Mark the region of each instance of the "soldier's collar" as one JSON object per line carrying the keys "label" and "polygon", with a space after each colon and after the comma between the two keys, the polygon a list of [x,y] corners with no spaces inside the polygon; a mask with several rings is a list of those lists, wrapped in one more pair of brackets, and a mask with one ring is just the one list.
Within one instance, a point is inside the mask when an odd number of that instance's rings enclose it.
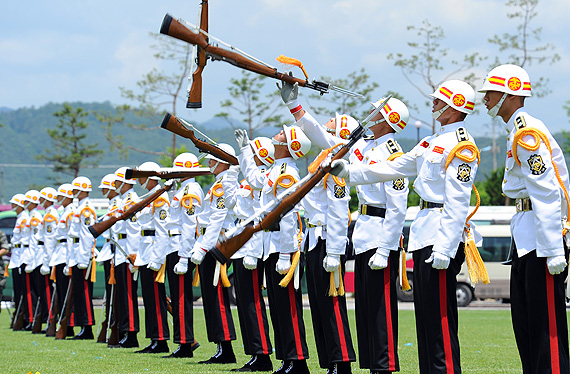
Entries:
{"label": "soldier's collar", "polygon": [[383,135],[373,141],[373,144],[378,145],[382,144],[391,139],[392,140],[394,140],[394,133],[390,133]]}
{"label": "soldier's collar", "polygon": [[123,194],[122,193],[121,198],[124,198],[128,196],[128,194],[129,194],[134,191],[134,187],[132,187]]}
{"label": "soldier's collar", "polygon": [[451,132],[455,132],[459,127],[465,127],[465,123],[464,121],[460,121],[458,122],[453,123],[443,126],[441,126],[439,131],[437,132],[440,134]]}
{"label": "soldier's collar", "polygon": [[520,107],[522,108],[517,109],[510,118],[505,125],[505,127],[506,131],[510,134],[515,128],[515,121],[518,116],[523,113],[527,113],[526,112],[524,107]]}

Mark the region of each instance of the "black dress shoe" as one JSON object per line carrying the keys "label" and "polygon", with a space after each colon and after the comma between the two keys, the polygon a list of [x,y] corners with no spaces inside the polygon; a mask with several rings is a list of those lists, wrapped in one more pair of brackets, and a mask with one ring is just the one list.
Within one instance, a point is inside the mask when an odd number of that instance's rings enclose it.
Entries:
{"label": "black dress shoe", "polygon": [[231,371],[236,372],[246,372],[267,371],[272,371],[273,369],[272,363],[269,355],[253,355],[251,359],[241,368],[232,369]]}
{"label": "black dress shoe", "polygon": [[195,340],[191,343],[191,347],[192,351],[195,351],[199,346],[200,348],[200,344],[197,340],[193,339]]}
{"label": "black dress shoe", "polygon": [[153,344],[154,346],[154,341],[150,341],[152,342],[147,346],[141,350],[136,351],[133,353],[149,353],[152,348]]}
{"label": "black dress shoe", "polygon": [[285,370],[289,369],[291,366],[291,361],[287,360],[283,360],[282,363],[281,367],[272,373],[273,374],[285,374]]}
{"label": "black dress shoe", "polygon": [[154,341],[154,342],[150,349],[147,353],[168,353],[169,349],[168,344],[166,340],[156,340],[158,341]]}
{"label": "black dress shoe", "polygon": [[94,339],[94,337],[91,326],[85,326],[81,329],[80,333],[73,337],[72,339],[77,340],[90,340]]}
{"label": "black dress shoe", "polygon": [[33,325],[32,327],[32,323],[30,323],[26,325],[23,330],[26,331],[32,331]]}
{"label": "black dress shoe", "polygon": [[192,344],[180,344],[178,348],[171,354],[166,356],[161,356],[164,358],[189,358],[193,357],[193,350]]}
{"label": "black dress shoe", "polygon": [[236,363],[236,358],[231,345],[231,341],[226,342],[218,343],[217,352],[211,357],[207,360],[197,362],[203,364],[221,364]]}
{"label": "black dress shoe", "polygon": [[293,361],[289,361],[289,366],[284,369],[283,374],[310,374],[309,370],[306,363],[306,360],[291,360]]}
{"label": "black dress shoe", "polygon": [[328,369],[327,374],[351,374],[351,363],[349,362],[338,362]]}
{"label": "black dress shoe", "polygon": [[74,330],[72,326],[68,326],[67,329],[66,333],[66,337],[74,337],[75,335]]}
{"label": "black dress shoe", "polygon": [[119,343],[120,347],[125,348],[137,348],[139,347],[139,343],[137,337],[137,333],[135,332],[128,332],[124,337]]}

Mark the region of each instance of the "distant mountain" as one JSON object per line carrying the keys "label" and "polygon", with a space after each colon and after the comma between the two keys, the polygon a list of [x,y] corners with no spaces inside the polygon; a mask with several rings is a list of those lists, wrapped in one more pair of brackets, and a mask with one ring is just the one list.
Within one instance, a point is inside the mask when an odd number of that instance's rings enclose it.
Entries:
{"label": "distant mountain", "polygon": [[8,112],[13,111],[13,109],[6,107],[0,107],[0,113],[3,112]]}

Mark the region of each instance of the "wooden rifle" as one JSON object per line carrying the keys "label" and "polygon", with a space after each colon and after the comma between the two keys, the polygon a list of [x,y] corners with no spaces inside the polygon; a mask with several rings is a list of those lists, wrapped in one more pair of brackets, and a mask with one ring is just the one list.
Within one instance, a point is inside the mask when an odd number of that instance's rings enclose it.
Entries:
{"label": "wooden rifle", "polygon": [[14,330],[16,331],[18,330],[22,330],[23,326],[23,318],[24,314],[22,308],[23,298],[23,294],[21,297],[20,295],[20,300],[16,309],[14,313],[10,327]]}
{"label": "wooden rifle", "polygon": [[50,311],[48,315],[49,320],[48,325],[46,332],[46,336],[50,337],[55,336],[56,332],[57,316],[59,312],[59,300],[57,296],[57,283],[54,283],[53,296]]}
{"label": "wooden rifle", "polygon": [[347,143],[343,145],[337,153],[332,157],[331,162],[324,166],[322,165],[302,184],[296,190],[286,197],[270,211],[265,216],[258,224],[244,226],[242,231],[237,235],[218,241],[215,247],[209,251],[220,263],[225,264],[230,258],[234,254],[257,232],[273,228],[288,212],[292,210],[313,187],[319,183],[330,170],[332,162],[343,158],[356,143],[366,132],[369,126],[365,125],[386,105],[391,96],[388,96],[384,101],[361,122],[359,127],[351,133]]}
{"label": "wooden rifle", "polygon": [[60,312],[59,327],[56,332],[55,339],[59,340],[61,339],[65,339],[67,335],[67,331],[69,320],[71,316],[72,310],[72,279],[69,275],[69,282],[68,287],[62,308]]}
{"label": "wooden rifle", "polygon": [[193,178],[197,176],[208,175],[212,174],[209,168],[196,168],[193,170],[178,170],[156,171],[145,171],[134,169],[127,169],[125,173],[125,178],[128,179],[139,178],[158,177],[162,179],[178,179]]}
{"label": "wooden rifle", "polygon": [[168,113],[167,112],[162,122],[161,127],[193,142],[197,149],[201,152],[210,154],[232,165],[239,165],[238,158],[226,152],[217,146],[203,140],[198,139],[195,135],[193,130],[188,128],[176,117]]}
{"label": "wooden rifle", "polygon": [[108,302],[107,301],[107,289],[105,286],[105,291],[103,299],[104,307],[105,317],[102,321],[100,326],[100,330],[97,339],[97,343],[106,343],[107,341],[107,334],[108,324],[110,313],[110,306]]}
{"label": "wooden rifle", "polygon": [[112,215],[109,219],[98,222],[88,227],[91,234],[96,238],[111,227],[117,222],[122,220],[126,220],[130,218],[145,207],[161,196],[165,192],[169,190],[173,185],[166,185],[144,199],[134,204],[126,211],[122,214],[116,217]]}
{"label": "wooden rifle", "polygon": [[109,318],[111,318],[111,324],[108,330],[110,330],[108,334],[107,341],[108,347],[115,347],[119,346],[119,340],[118,321],[116,303],[116,295],[115,284],[111,284],[111,292],[109,312],[111,313]]}
{"label": "wooden rifle", "polygon": [[[192,76],[192,84],[189,94],[187,108],[202,108],[202,74],[208,58],[229,63],[239,68],[272,78],[293,84],[297,82],[299,86],[309,88],[317,91],[322,95],[332,90],[364,99],[364,96],[324,82],[314,80],[310,83],[307,75],[299,60],[294,64],[303,69],[306,79],[300,79],[286,73],[280,72],[275,68],[208,34],[208,0],[201,0],[202,7],[199,27],[182,20],[176,20],[167,13],[164,18],[160,29],[160,33],[194,45],[198,48],[197,67]],[[219,43],[225,45],[228,49],[223,48],[210,44],[210,38],[215,40]]]}
{"label": "wooden rifle", "polygon": [[35,310],[34,315],[32,326],[32,333],[36,334],[41,332],[42,322],[42,313],[43,311],[41,305],[41,297],[38,297]]}

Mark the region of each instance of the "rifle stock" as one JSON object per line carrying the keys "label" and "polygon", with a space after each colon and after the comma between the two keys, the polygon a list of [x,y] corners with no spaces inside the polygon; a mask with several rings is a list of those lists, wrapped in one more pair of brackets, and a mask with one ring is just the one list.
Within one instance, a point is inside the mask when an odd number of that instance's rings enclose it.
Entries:
{"label": "rifle stock", "polygon": [[212,174],[209,169],[201,170],[191,170],[169,171],[165,172],[159,171],[144,171],[133,169],[127,169],[125,173],[125,179],[139,178],[158,177],[162,179],[174,179],[178,178],[182,179],[187,178],[192,178],[198,176],[207,175]]}
{"label": "rifle stock", "polygon": [[[197,61],[197,68],[192,74],[192,85],[188,97],[186,107],[190,109],[197,109],[202,107],[202,74],[207,62],[206,52],[203,48],[196,46],[198,48]],[[208,0],[202,0],[201,5],[201,14],[199,27],[208,33]]]}
{"label": "rifle stock", "polygon": [[[107,341],[107,337],[108,323],[110,311],[110,303],[107,302],[107,290],[105,290],[103,301],[105,303],[105,307],[104,312],[105,312],[105,316],[104,320],[102,320],[101,324],[101,328],[98,335],[97,339],[97,343],[106,343]],[[107,279],[105,283],[107,283]]]}
{"label": "rifle stock", "polygon": [[55,339],[59,340],[61,339],[65,339],[67,335],[67,329],[72,310],[72,279],[70,275],[69,282],[64,303],[62,307],[60,318],[59,327],[56,332]]}
{"label": "rifle stock", "polygon": [[111,216],[109,219],[98,222],[88,227],[91,234],[96,238],[111,227],[117,222],[121,220],[126,220],[130,218],[135,214],[151,203],[171,188],[171,185],[167,185],[150,195],[146,198],[133,205],[126,211],[118,217]]}
{"label": "rifle stock", "polygon": [[15,331],[22,330],[23,326],[23,312],[22,310],[23,296],[20,296],[20,301],[19,301],[17,309],[15,310],[11,325],[10,327]]}
{"label": "rifle stock", "polygon": [[59,307],[59,300],[56,293],[54,287],[54,298],[52,304],[52,311],[51,316],[48,322],[48,326],[46,332],[46,336],[51,337],[55,336],[56,334],[56,330],[57,318]]}
{"label": "rifle stock", "polygon": [[108,347],[119,347],[119,340],[118,323],[116,303],[116,295],[115,284],[113,284],[111,288],[110,308],[109,310],[111,314],[111,319],[110,332],[109,336],[107,340]]}
{"label": "rifle stock", "polygon": [[190,139],[201,152],[208,153],[233,165],[238,165],[239,163],[237,158],[214,145],[204,141],[200,140],[194,135],[194,131],[187,128],[174,116],[168,113],[167,112],[162,122],[161,127],[178,135],[185,138]]}
{"label": "rifle stock", "polygon": [[41,299],[39,296],[38,298],[35,310],[34,317],[32,325],[32,333],[36,334],[41,332],[42,322],[42,317],[43,309],[41,305]]}

